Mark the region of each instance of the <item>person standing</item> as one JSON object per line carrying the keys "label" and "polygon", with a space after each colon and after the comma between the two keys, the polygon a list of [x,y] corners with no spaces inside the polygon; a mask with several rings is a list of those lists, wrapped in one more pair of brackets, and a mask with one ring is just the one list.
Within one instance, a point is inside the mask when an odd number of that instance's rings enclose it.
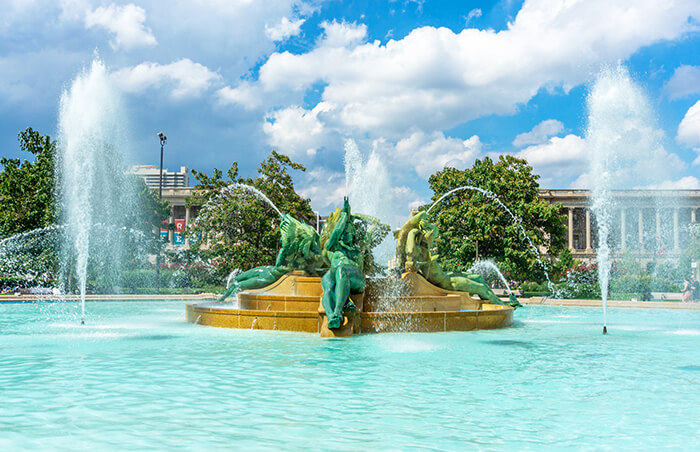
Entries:
{"label": "person standing", "polygon": [[700,284],[697,279],[693,276],[692,278],[691,276],[690,286],[689,288],[691,292],[692,296],[692,301],[696,302],[700,301]]}
{"label": "person standing", "polygon": [[693,293],[691,289],[691,282],[687,279],[684,280],[684,285],[681,291],[682,296],[681,301],[684,302],[691,302],[693,298]]}

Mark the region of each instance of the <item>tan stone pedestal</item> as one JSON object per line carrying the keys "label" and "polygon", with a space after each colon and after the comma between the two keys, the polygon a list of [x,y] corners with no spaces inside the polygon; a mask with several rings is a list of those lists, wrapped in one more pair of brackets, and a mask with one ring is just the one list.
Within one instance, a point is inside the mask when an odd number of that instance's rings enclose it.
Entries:
{"label": "tan stone pedestal", "polygon": [[[462,331],[508,327],[512,325],[513,308],[509,306],[488,304],[465,293],[445,290],[433,285],[418,274],[409,272],[399,279],[369,280],[364,294],[351,294],[351,299],[357,308],[356,312],[346,310],[342,327],[328,330],[326,314],[321,303],[322,290],[320,277],[311,277],[296,273],[285,275],[276,282],[262,289],[245,291],[238,294],[239,305],[235,306],[231,303],[200,303],[187,305],[187,322],[218,327],[277,330],[318,333],[323,337],[348,337],[354,334],[381,332],[421,332]],[[396,289],[387,293],[386,286]]]}

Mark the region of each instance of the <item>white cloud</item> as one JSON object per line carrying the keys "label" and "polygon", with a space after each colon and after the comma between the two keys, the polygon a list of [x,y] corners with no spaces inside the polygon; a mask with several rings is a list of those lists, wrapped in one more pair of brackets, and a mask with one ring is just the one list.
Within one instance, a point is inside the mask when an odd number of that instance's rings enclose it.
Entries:
{"label": "white cloud", "polygon": [[319,44],[324,47],[338,48],[353,47],[359,45],[366,39],[367,33],[367,26],[364,24],[360,24],[341,22],[334,21],[332,22],[325,21],[320,25],[324,30],[324,35]]}
{"label": "white cloud", "polygon": [[[687,111],[678,128],[677,141],[682,144],[686,145],[695,149],[700,154],[700,101],[698,101]],[[694,160],[693,165],[700,165],[700,155]]]}
{"label": "white cloud", "polygon": [[586,141],[577,135],[569,134],[562,138],[558,137],[552,137],[545,143],[530,146],[515,154],[516,157],[525,159],[529,164],[533,166],[534,172],[541,176],[540,184],[544,186],[550,186],[556,181],[561,184],[561,181],[570,181],[589,167],[586,152]]}
{"label": "white cloud", "polygon": [[405,210],[404,214],[409,213],[412,209],[416,209],[426,204],[428,201],[419,195],[412,189],[406,186],[400,186],[393,189],[393,198],[398,201],[399,205],[404,206]]}
{"label": "white cloud", "polygon": [[328,142],[330,133],[318,117],[332,108],[328,105],[321,103],[310,111],[297,106],[282,109],[268,114],[263,125],[263,130],[267,136],[268,144],[284,153],[294,157],[315,155],[319,148],[323,146]]}
{"label": "white cloud", "polygon": [[121,69],[113,73],[112,76],[118,86],[126,92],[141,92],[150,88],[166,85],[171,88],[171,96],[175,99],[198,96],[204,91],[208,89],[221,78],[217,73],[200,64],[186,58],[164,65],[151,62],[145,62],[133,67]]}
{"label": "white cloud", "polygon": [[478,8],[474,9],[472,9],[468,14],[465,20],[465,26],[468,26],[469,22],[474,18],[478,18],[482,16],[482,10]]}
{"label": "white cloud", "polygon": [[558,137],[552,137],[547,143],[529,146],[515,155],[520,158],[524,158],[532,165],[540,166],[563,165],[568,165],[578,162],[584,162],[586,158],[586,144],[585,140],[575,134],[570,134],[562,138]]}
{"label": "white cloud", "polygon": [[442,132],[435,132],[429,135],[422,132],[415,132],[410,136],[399,141],[395,147],[395,161],[413,167],[419,176],[427,179],[432,174],[448,166],[462,169],[472,164],[482,150],[482,144],[477,134],[466,140],[450,137],[445,137]]}
{"label": "white cloud", "polygon": [[4,31],[17,23],[25,20],[33,14],[36,7],[41,6],[37,0],[26,0],[22,1],[10,0],[0,0],[0,10],[2,13],[0,16],[0,31]]}
{"label": "white cloud", "polygon": [[286,16],[281,18],[278,24],[270,27],[266,23],[265,28],[265,33],[272,41],[276,42],[283,41],[293,36],[296,36],[301,33],[301,27],[306,20],[302,18],[291,21]]}
{"label": "white cloud", "polygon": [[326,213],[336,206],[342,206],[343,198],[346,194],[345,179],[345,175],[343,172],[333,171],[322,167],[318,167],[301,176],[305,179],[298,189],[298,192],[304,197],[309,197],[312,201],[312,209]]}
{"label": "white cloud", "polygon": [[401,40],[390,40],[384,46],[377,41],[366,43],[366,26],[342,23],[324,23],[325,37],[309,52],[299,54],[273,53],[260,69],[258,83],[269,98],[274,99],[277,92],[292,91],[302,92],[321,83],[325,85],[321,99],[337,106],[332,116],[343,127],[373,136],[399,139],[418,124],[425,131],[443,130],[484,115],[513,113],[543,88],[567,90],[587,80],[603,64],[626,58],[642,47],[664,40],[675,39],[696,28],[700,16],[700,3],[694,0],[682,0],[662,9],[654,0],[612,2],[602,0],[576,1],[529,0],[525,2],[514,21],[503,31],[469,29],[456,33],[446,28],[423,27],[414,30]]}
{"label": "white cloud", "polygon": [[59,17],[60,21],[80,21],[84,20],[85,15],[90,9],[90,4],[89,0],[60,0],[61,13]]}
{"label": "white cloud", "polygon": [[693,94],[700,93],[700,66],[693,66],[683,65],[675,69],[673,76],[669,80],[664,87],[665,90],[671,99],[681,98]]}
{"label": "white cloud", "polygon": [[688,190],[700,190],[700,180],[693,176],[687,176],[680,179],[673,181],[666,181],[656,185],[649,186],[648,189],[665,189]]}
{"label": "white cloud", "polygon": [[146,13],[144,9],[133,4],[129,4],[122,6],[112,4],[107,7],[99,7],[92,11],[87,11],[85,15],[85,24],[86,28],[101,27],[112,33],[114,37],[110,42],[111,47],[115,50],[122,48],[127,50],[138,47],[147,46],[153,46],[157,44],[156,39],[149,28],[145,27]]}
{"label": "white cloud", "polygon": [[216,95],[220,103],[225,104],[237,104],[243,106],[245,109],[250,110],[257,108],[262,104],[262,94],[256,85],[244,82],[234,88],[227,86],[222,88],[217,91]]}
{"label": "white cloud", "polygon": [[545,120],[534,126],[531,131],[517,135],[512,144],[516,147],[520,147],[528,145],[535,145],[547,142],[549,137],[558,134],[564,130],[564,126],[560,121],[552,119]]}

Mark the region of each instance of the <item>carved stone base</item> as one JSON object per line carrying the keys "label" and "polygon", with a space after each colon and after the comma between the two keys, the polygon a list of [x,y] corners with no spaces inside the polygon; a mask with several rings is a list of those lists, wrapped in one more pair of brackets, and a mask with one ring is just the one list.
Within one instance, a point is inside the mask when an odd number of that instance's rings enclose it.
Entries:
{"label": "carved stone base", "polygon": [[342,325],[339,328],[329,329],[327,325],[327,317],[325,313],[319,313],[320,319],[320,331],[319,333],[321,337],[349,337],[354,334],[355,326],[355,314],[351,312],[347,313],[344,313]]}
{"label": "carved stone base", "polygon": [[[368,281],[364,294],[350,294],[350,300],[358,307],[356,311],[345,310],[342,327],[335,329],[327,329],[327,317],[321,302],[322,293],[321,278],[294,274],[285,275],[270,286],[260,289],[238,293],[239,304],[208,302],[187,305],[187,321],[196,324],[229,328],[277,330],[318,333],[323,337],[347,337],[360,333],[393,332],[463,331],[509,327],[512,323],[513,307],[499,305],[492,305],[461,292],[447,291],[431,284],[418,274],[406,272],[396,286],[396,296],[387,296],[381,293],[375,282]],[[387,304],[382,306],[377,297],[383,297]]]}

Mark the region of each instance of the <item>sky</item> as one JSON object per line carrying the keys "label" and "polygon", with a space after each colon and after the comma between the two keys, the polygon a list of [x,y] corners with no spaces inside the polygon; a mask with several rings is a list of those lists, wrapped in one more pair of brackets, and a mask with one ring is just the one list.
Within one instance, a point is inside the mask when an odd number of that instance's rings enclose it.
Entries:
{"label": "sky", "polygon": [[431,199],[427,177],[446,166],[465,169],[481,158],[509,154],[528,159],[544,188],[589,188],[588,142],[589,110],[587,99],[602,70],[622,67],[653,112],[647,122],[658,142],[668,175],[647,184],[641,174],[639,187],[700,189],[700,3],[696,1],[509,0],[497,1],[398,0],[354,1],[330,0],[229,0],[112,2],[85,0],[0,0],[0,156],[29,158],[18,149],[17,133],[29,126],[55,138],[61,93],[98,57],[107,66],[113,86],[123,96],[132,162],[143,164],[159,164],[159,130],[168,135],[163,166],[172,170],[184,166],[210,173],[214,167],[225,171],[237,160],[242,175],[251,175],[273,148],[308,167],[306,173],[293,173],[296,186],[323,215],[341,203],[346,190],[344,162],[346,140],[353,139],[363,158],[384,164],[391,180],[384,193],[398,206],[413,207]]}

